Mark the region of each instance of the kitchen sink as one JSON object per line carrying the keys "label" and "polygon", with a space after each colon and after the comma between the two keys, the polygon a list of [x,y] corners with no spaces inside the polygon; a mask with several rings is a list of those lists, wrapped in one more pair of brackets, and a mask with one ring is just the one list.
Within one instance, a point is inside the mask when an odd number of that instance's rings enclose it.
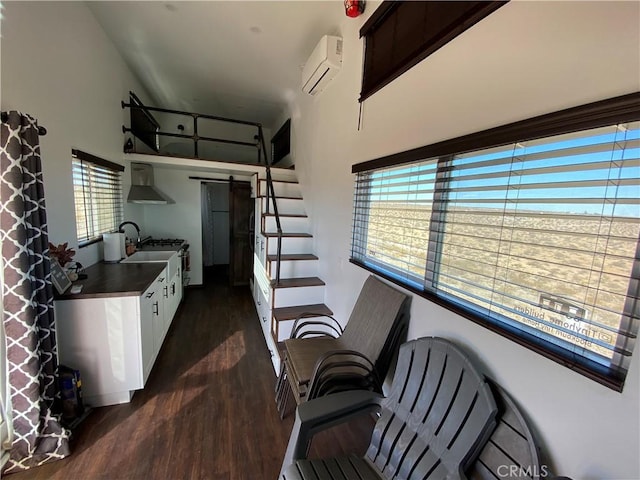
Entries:
{"label": "kitchen sink", "polygon": [[168,263],[168,272],[169,278],[172,278],[178,268],[179,262],[179,256],[177,251],[138,251],[123,260],[119,263]]}

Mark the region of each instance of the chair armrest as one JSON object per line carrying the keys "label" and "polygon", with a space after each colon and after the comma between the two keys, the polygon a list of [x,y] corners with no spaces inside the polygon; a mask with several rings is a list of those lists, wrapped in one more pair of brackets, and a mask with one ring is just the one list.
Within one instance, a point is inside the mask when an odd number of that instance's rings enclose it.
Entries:
{"label": "chair armrest", "polygon": [[292,431],[281,469],[280,475],[281,477],[288,466],[299,459],[305,458],[313,435],[320,431],[345,422],[360,415],[377,411],[379,410],[383,395],[373,392],[360,390],[358,391],[346,391],[312,400],[303,403],[297,407],[295,419]]}
{"label": "chair armrest", "polygon": [[[309,382],[309,386],[306,398],[311,399],[331,393],[336,393],[331,391],[332,386],[340,390],[339,382],[342,381],[366,380],[370,385],[370,389],[377,392],[382,392],[382,387],[375,366],[364,354],[354,350],[333,350],[322,355],[316,362],[313,373]],[[358,389],[355,385],[347,389]],[[342,389],[345,389],[344,384]]]}
{"label": "chair armrest", "polygon": [[[333,317],[329,315],[319,316],[316,314],[310,312],[306,312],[301,314],[296,318],[292,327],[290,338],[301,338],[305,336],[304,331],[299,337],[298,334],[302,329],[308,325],[321,325],[331,330],[335,335],[328,332],[312,332],[315,333],[319,333],[336,338],[343,334],[343,329],[339,322]],[[320,320],[322,318],[329,319],[332,321],[324,320]],[[304,320],[309,318],[313,318],[313,320]],[[310,332],[306,334],[312,333]]]}

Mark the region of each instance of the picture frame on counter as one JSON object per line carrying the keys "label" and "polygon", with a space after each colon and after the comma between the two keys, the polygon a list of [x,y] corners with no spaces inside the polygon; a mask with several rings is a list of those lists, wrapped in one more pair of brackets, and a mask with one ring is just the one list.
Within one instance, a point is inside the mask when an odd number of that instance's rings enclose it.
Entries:
{"label": "picture frame on counter", "polygon": [[70,278],[60,265],[56,259],[52,258],[51,261],[51,279],[54,286],[60,295],[64,294],[72,285]]}

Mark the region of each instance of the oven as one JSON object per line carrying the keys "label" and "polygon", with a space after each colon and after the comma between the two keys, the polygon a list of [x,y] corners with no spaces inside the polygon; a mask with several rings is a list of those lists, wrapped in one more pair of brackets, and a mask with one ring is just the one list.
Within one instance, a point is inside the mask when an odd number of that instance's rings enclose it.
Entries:
{"label": "oven", "polygon": [[181,247],[180,254],[182,266],[182,280],[183,288],[188,286],[190,282],[190,259],[189,244],[185,243]]}

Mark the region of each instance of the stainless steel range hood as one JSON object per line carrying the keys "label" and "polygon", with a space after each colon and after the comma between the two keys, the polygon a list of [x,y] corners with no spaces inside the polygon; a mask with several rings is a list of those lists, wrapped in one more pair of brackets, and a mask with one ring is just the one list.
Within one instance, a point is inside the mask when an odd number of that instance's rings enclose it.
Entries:
{"label": "stainless steel range hood", "polygon": [[175,203],[172,199],[167,196],[157,189],[154,184],[153,168],[151,164],[137,163],[131,163],[131,186],[127,200],[129,203],[148,204],[164,204]]}

